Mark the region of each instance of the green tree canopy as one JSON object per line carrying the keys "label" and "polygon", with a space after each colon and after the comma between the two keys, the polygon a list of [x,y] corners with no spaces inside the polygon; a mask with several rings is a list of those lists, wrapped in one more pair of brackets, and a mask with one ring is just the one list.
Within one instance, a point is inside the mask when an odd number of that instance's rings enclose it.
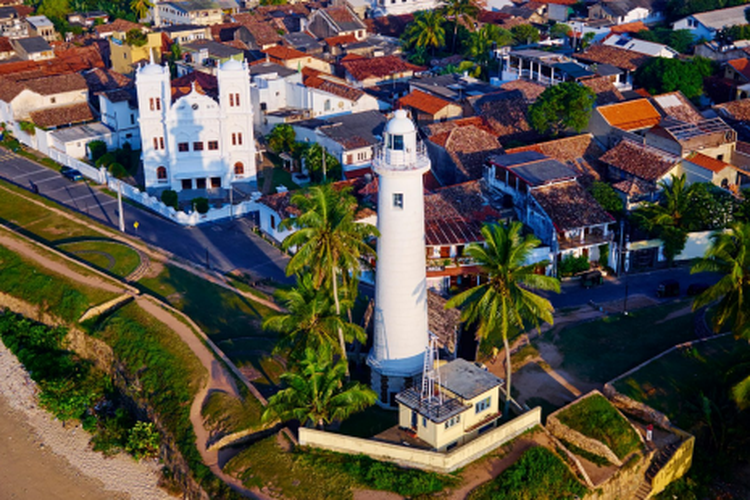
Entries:
{"label": "green tree canopy", "polygon": [[677,51],[684,54],[688,53],[694,42],[692,33],[688,30],[675,30],[660,27],[659,28],[643,30],[634,34],[636,37],[645,40],[667,45]]}
{"label": "green tree canopy", "polygon": [[475,0],[446,0],[443,5],[442,9],[445,16],[452,19],[454,27],[452,41],[452,52],[456,52],[456,44],[459,26],[460,22],[470,26],[479,14],[480,9]]}
{"label": "green tree canopy", "polygon": [[153,6],[152,2],[148,0],[131,0],[130,4],[130,8],[132,12],[136,15],[138,19],[144,19],[148,16],[149,11]]}
{"label": "green tree canopy", "polygon": [[571,36],[572,32],[572,28],[568,25],[563,23],[555,23],[550,29],[550,37],[557,39],[563,39],[569,36]]}
{"label": "green tree canopy", "polygon": [[522,25],[517,25],[511,28],[511,32],[516,43],[520,45],[539,42],[540,38],[539,30],[530,24],[520,24]]}
{"label": "green tree canopy", "polygon": [[513,35],[507,30],[493,24],[485,24],[481,29],[471,34],[470,38],[468,55],[481,66],[485,67],[493,58],[491,51],[493,42],[499,47],[513,44]]}
{"label": "green tree canopy", "polygon": [[536,131],[543,134],[551,134],[555,136],[568,129],[572,129],[579,133],[587,127],[596,96],[592,89],[574,82],[564,82],[547,88],[529,108],[529,122]]}
{"label": "green tree canopy", "polygon": [[[482,342],[486,342],[495,334],[500,334],[505,349],[506,361],[506,390],[510,393],[512,371],[508,338],[510,331],[521,331],[528,325],[538,325],[540,321],[553,324],[553,308],[549,300],[535,294],[530,290],[549,290],[559,292],[560,288],[558,279],[535,273],[537,267],[546,267],[547,261],[530,265],[526,264],[533,250],[541,243],[534,235],[521,236],[523,225],[519,222],[514,222],[507,226],[496,224],[485,225],[481,230],[486,245],[473,243],[467,246],[465,253],[476,261],[488,281],[455,296],[447,302],[446,308],[455,307],[461,309],[461,321],[477,326],[477,335]],[[506,414],[509,407],[509,401],[506,397]]]}
{"label": "green tree canopy", "polygon": [[703,80],[713,73],[712,63],[704,58],[697,57],[687,61],[659,57],[650,59],[635,71],[635,84],[644,88],[651,94],[660,94],[679,90],[689,99],[695,98],[703,94]]}
{"label": "green tree canopy", "polygon": [[323,162],[323,153],[324,149],[319,143],[313,143],[306,148],[303,154],[305,165],[308,170],[312,181],[317,183],[324,182],[328,180],[337,181],[341,179],[343,171],[340,162],[325,150],[325,165]]}
{"label": "green tree canopy", "polygon": [[343,383],[346,373],[345,360],[333,361],[331,346],[323,345],[318,349],[308,348],[298,366],[298,371],[285,373],[280,377],[284,388],[269,399],[269,403],[262,417],[264,423],[276,420],[286,421],[296,419],[304,425],[313,425],[319,428],[336,420],[343,420],[375,403],[377,396],[371,389],[357,382]]}
{"label": "green tree canopy", "polygon": [[445,46],[445,18],[439,10],[428,10],[426,11],[420,11],[415,14],[414,19],[406,28],[402,37],[407,46],[415,48],[420,47],[424,48],[434,55],[435,49],[439,49]]}
{"label": "green tree canopy", "polygon": [[620,216],[624,211],[624,202],[611,185],[605,182],[599,181],[594,181],[589,190],[598,203],[610,214]]}
{"label": "green tree canopy", "polygon": [[275,126],[267,137],[268,147],[275,153],[292,152],[295,147],[296,134],[292,126],[288,124],[279,124]]}

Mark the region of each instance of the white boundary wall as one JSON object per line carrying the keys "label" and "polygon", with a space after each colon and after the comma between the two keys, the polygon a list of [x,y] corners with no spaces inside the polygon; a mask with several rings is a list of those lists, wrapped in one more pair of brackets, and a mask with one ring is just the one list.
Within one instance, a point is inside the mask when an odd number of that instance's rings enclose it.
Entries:
{"label": "white boundary wall", "polygon": [[378,460],[392,462],[405,466],[429,470],[440,473],[450,473],[485,455],[532,428],[541,424],[541,407],[536,407],[505,424],[447,453],[416,449],[412,447],[337,434],[304,427],[299,428],[299,445],[314,447],[347,454],[364,454]]}

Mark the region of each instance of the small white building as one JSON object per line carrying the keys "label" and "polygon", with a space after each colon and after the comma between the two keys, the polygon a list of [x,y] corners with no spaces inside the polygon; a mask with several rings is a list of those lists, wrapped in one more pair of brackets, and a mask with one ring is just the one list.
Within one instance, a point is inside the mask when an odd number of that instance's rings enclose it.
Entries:
{"label": "small white building", "polygon": [[255,147],[248,67],[246,63],[230,60],[218,69],[216,96],[210,96],[193,85],[189,92],[174,99],[168,67],[152,63],[138,69],[136,75],[145,187],[150,190],[169,188],[178,191],[193,189],[201,190],[227,188],[235,181],[252,181],[256,179]]}
{"label": "small white building", "polygon": [[141,149],[140,124],[139,126],[137,100],[134,93],[126,89],[117,89],[99,93],[100,121],[112,131],[112,143],[114,148],[121,148],[127,143],[135,150]]}
{"label": "small white building", "polygon": [[746,24],[745,11],[748,7],[747,5],[740,5],[738,6],[693,14],[672,23],[672,30],[687,30],[691,32],[695,40],[703,39],[708,41],[713,40],[718,31],[732,26]]}
{"label": "small white building", "polygon": [[631,37],[625,34],[613,34],[602,41],[603,45],[615,47],[646,55],[653,57],[661,57],[671,59],[678,56],[679,52],[666,45],[639,39]]}
{"label": "small white building", "polygon": [[212,0],[174,0],[176,1],[159,2],[155,3],[151,10],[150,16],[153,16],[154,26],[158,27],[174,25],[184,25],[188,24],[192,25],[207,26],[223,23],[223,12],[221,6],[216,2]]}

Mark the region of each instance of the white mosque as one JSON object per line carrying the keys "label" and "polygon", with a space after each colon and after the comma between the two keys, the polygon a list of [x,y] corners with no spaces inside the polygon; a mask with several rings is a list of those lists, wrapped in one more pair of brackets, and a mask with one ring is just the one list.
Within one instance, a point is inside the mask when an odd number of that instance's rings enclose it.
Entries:
{"label": "white mosque", "polygon": [[372,372],[371,386],[379,394],[379,405],[386,407],[396,407],[395,395],[418,382],[423,369],[425,352],[428,345],[428,322],[423,188],[423,175],[432,167],[425,151],[418,142],[416,128],[404,110],[396,110],[394,117],[386,125],[383,144],[372,163],[379,182],[378,205],[378,227],[380,234],[377,244],[377,256],[374,326],[374,343],[367,360]]}
{"label": "white mosque", "polygon": [[190,92],[173,100],[174,90],[171,85],[169,68],[153,62],[137,69],[136,76],[145,185],[147,190],[172,189],[176,191],[227,188],[235,181],[251,181],[256,179],[255,146],[253,131],[253,116],[250,98],[250,81],[248,67],[245,62],[229,60],[217,70],[217,97],[210,97],[194,85]]}

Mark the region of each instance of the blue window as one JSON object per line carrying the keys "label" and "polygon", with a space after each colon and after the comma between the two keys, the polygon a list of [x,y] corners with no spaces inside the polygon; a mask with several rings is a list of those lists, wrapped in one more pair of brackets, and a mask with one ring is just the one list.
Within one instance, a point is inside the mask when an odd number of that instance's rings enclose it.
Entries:
{"label": "blue window", "polygon": [[491,404],[491,397],[488,397],[478,402],[475,407],[475,413],[478,414],[490,408]]}

